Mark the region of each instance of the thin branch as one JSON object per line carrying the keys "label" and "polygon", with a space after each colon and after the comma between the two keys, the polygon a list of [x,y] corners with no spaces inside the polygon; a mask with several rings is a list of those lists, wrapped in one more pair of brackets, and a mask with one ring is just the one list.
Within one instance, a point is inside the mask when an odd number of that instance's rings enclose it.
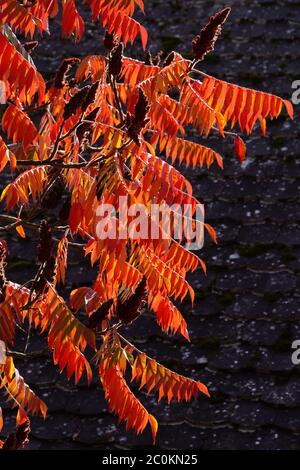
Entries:
{"label": "thin branch", "polygon": [[[32,223],[25,220],[20,219],[16,217],[4,214],[0,214],[0,219],[11,221],[11,222],[16,224],[17,225],[24,225],[24,227],[33,230],[39,230],[40,227],[39,224]],[[65,231],[68,227],[69,226],[53,226],[52,228],[55,230],[61,230]]]}
{"label": "thin branch", "polygon": [[34,166],[36,167],[41,166],[51,166],[57,168],[63,168],[67,169],[76,168],[81,168],[87,165],[87,162],[73,163],[61,163],[57,160],[51,160],[51,161],[47,159],[47,160],[43,161],[29,160],[17,160],[17,166],[21,167]]}
{"label": "thin branch", "polygon": [[7,351],[7,356],[13,357],[15,359],[23,359],[39,357],[44,357],[48,353],[49,355],[49,350],[48,348],[44,348],[44,349],[38,351],[28,352],[11,351]]}
{"label": "thin branch", "polygon": [[17,163],[17,166],[25,167],[28,166],[36,166],[34,167],[43,166],[52,165],[48,159],[43,161],[35,160],[17,160],[16,165]]}
{"label": "thin branch", "polygon": [[52,151],[50,155],[48,160],[51,161],[55,157],[59,147],[61,136],[63,129],[65,121],[64,119],[62,122],[58,133],[57,138]]}
{"label": "thin branch", "polygon": [[124,324],[120,321],[114,324],[102,331],[96,333],[96,337],[101,337],[108,333],[110,331],[119,329],[120,327],[124,325]]}
{"label": "thin branch", "polygon": [[117,106],[118,111],[120,116],[121,121],[123,122],[125,118],[124,113],[122,107],[121,101],[118,93],[116,85],[116,81],[114,77],[113,78],[111,81],[111,83]]}
{"label": "thin branch", "polygon": [[115,148],[110,152],[106,155],[101,155],[96,158],[97,159],[91,160],[90,160],[86,166],[86,168],[88,168],[92,166],[94,166],[94,164],[99,162],[100,161],[104,158],[108,158],[112,156],[117,152],[119,152],[121,151],[129,145],[132,141],[132,139],[128,139],[120,148]]}
{"label": "thin branch", "polygon": [[[144,353],[140,350],[133,344],[129,341],[123,336],[119,333],[117,333],[117,334],[121,340],[125,342],[128,346],[132,347],[137,353],[142,354],[146,354]],[[149,356],[146,355],[146,358],[147,356],[150,360]]]}
{"label": "thin branch", "polygon": [[[13,222],[12,223],[6,226],[2,227],[0,227],[0,232],[9,231],[15,228],[16,226],[21,225],[25,227],[26,229],[31,230],[37,232],[39,231],[40,225],[21,220],[15,217],[4,214],[0,214],[0,219],[5,220],[10,220]],[[69,242],[68,245],[76,249],[78,249],[82,250],[85,248],[85,244],[82,244],[73,242]],[[55,232],[55,230],[60,231],[65,231],[70,227],[67,225],[65,226],[53,226],[52,228]],[[53,240],[57,242],[61,241],[60,240],[54,237]]]}
{"label": "thin branch", "polygon": [[82,112],[79,118],[79,119],[76,124],[63,135],[59,137],[59,142],[60,142],[64,140],[72,134],[83,122],[83,118],[84,112]]}
{"label": "thin branch", "polygon": [[[12,230],[18,226],[19,224],[20,226],[20,222],[18,221],[19,222],[14,222],[11,224],[9,224],[3,227],[0,227],[0,233],[3,232],[11,231]],[[1,218],[1,214],[0,216]]]}
{"label": "thin branch", "polygon": [[[238,133],[231,131],[227,131],[223,129],[224,135],[236,137],[238,136]],[[213,125],[211,129],[219,133],[220,135],[220,132],[218,128],[214,126]]]}

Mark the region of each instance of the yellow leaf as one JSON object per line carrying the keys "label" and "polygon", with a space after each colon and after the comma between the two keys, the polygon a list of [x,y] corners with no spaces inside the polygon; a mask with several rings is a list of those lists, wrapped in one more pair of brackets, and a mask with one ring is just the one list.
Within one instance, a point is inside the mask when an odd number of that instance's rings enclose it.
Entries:
{"label": "yellow leaf", "polygon": [[113,147],[117,149],[121,147],[122,146],[123,138],[122,134],[118,132],[115,132],[111,142]]}
{"label": "yellow leaf", "polygon": [[4,189],[2,192],[0,199],[0,202],[4,199],[8,191],[11,186],[11,184],[8,184]]}

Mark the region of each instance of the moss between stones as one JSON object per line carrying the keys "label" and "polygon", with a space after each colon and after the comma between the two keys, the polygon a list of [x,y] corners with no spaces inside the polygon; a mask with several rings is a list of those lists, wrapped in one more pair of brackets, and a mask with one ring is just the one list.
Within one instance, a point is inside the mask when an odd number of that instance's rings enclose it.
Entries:
{"label": "moss between stones", "polygon": [[162,48],[167,52],[174,50],[182,41],[178,37],[174,36],[162,36],[161,39],[162,44]]}
{"label": "moss between stones", "polygon": [[273,147],[279,148],[286,144],[286,138],[285,138],[282,136],[277,136],[272,139],[272,143]]}
{"label": "moss between stones", "polygon": [[276,352],[290,352],[291,350],[291,346],[293,339],[293,338],[290,325],[287,325],[286,329],[284,331],[278,340],[273,346],[272,349]]}
{"label": "moss between stones", "polygon": [[282,298],[282,294],[278,292],[269,292],[264,294],[264,299],[270,302],[275,302],[281,298]]}
{"label": "moss between stones", "polygon": [[257,243],[248,244],[239,246],[238,251],[241,256],[246,257],[254,257],[264,253],[269,250],[270,246],[271,245],[265,245],[267,244],[257,242]]}
{"label": "moss between stones", "polygon": [[224,306],[228,306],[232,304],[235,298],[235,294],[231,292],[227,292],[223,294],[219,296],[218,297],[218,302]]}
{"label": "moss between stones", "polygon": [[200,339],[197,341],[197,345],[201,348],[205,348],[203,349],[214,351],[219,349],[220,345],[220,341],[218,338],[211,336],[207,337],[205,337]]}
{"label": "moss between stones", "polygon": [[210,54],[205,57],[205,62],[207,63],[214,64],[218,64],[220,61],[220,56],[216,54]]}
{"label": "moss between stones", "polygon": [[24,259],[16,259],[15,261],[11,261],[9,262],[7,267],[7,271],[12,272],[18,271],[23,269],[27,267],[34,266],[35,264],[33,261]]}
{"label": "moss between stones", "polygon": [[262,76],[254,72],[240,72],[238,76],[239,76],[239,79],[244,80],[245,80],[250,83],[256,84],[260,84],[262,81]]}

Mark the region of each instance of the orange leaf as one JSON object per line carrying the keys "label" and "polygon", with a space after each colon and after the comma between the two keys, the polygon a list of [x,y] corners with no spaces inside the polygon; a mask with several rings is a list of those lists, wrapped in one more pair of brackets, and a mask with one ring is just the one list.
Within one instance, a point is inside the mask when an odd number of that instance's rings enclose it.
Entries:
{"label": "orange leaf", "polygon": [[222,137],[225,138],[224,130],[223,130],[225,126],[226,122],[222,114],[218,112],[216,114],[216,120],[219,131]]}
{"label": "orange leaf", "polygon": [[213,241],[217,244],[217,239],[216,232],[212,226],[206,223],[204,225],[206,229],[210,235]]}
{"label": "orange leaf", "polygon": [[152,430],[153,444],[155,444],[157,431],[158,429],[158,423],[156,419],[153,415],[149,414],[148,418],[149,420],[150,425]]}
{"label": "orange leaf", "polygon": [[68,251],[68,239],[66,235],[64,235],[64,237],[59,241],[57,251],[57,268],[56,279],[57,283],[61,280],[64,285],[65,281],[65,277],[67,265]]}
{"label": "orange leaf", "polygon": [[126,422],[126,429],[133,429],[138,433],[143,432],[149,422],[152,429],[153,440],[155,441],[155,438],[157,430],[157,423],[154,417],[150,415],[140,401],[135,396],[129,388],[123,376],[119,367],[115,365],[111,365],[109,360],[105,359],[100,363],[99,370],[99,375],[102,383],[106,398],[108,402],[110,411],[111,411],[117,414],[119,418],[119,422],[124,421]]}
{"label": "orange leaf", "polygon": [[18,409],[17,415],[16,418],[16,423],[18,427],[28,420],[27,414],[26,413],[23,407],[20,406]]}
{"label": "orange leaf", "polygon": [[22,225],[18,225],[16,228],[17,233],[18,233],[21,238],[26,238],[26,235]]}

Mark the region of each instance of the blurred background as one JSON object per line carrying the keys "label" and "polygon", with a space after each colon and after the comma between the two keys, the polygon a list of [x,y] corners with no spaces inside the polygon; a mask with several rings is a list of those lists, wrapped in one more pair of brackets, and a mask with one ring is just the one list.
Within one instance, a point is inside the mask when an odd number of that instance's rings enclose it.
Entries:
{"label": "blurred background", "polygon": [[[300,292],[299,265],[300,251],[299,220],[300,157],[299,148],[299,106],[295,106],[295,119],[292,123],[286,115],[269,124],[265,139],[258,130],[247,140],[247,158],[241,165],[234,155],[232,141],[211,138],[209,144],[219,149],[224,158],[224,172],[215,164],[209,169],[183,170],[193,184],[195,194],[206,206],[206,220],[217,229],[220,244],[214,245],[207,239],[200,255],[206,262],[208,270],[207,278],[199,269],[190,279],[196,293],[196,301],[193,309],[188,302],[181,307],[189,326],[191,344],[178,337],[167,337],[157,326],[152,314],[146,312],[125,332],[136,345],[167,366],[183,374],[206,383],[213,397],[186,404],[157,404],[154,398],[141,394],[142,401],[159,421],[157,447],[164,449],[297,449],[300,445],[300,366],[292,363],[292,342],[300,338]],[[293,80],[300,79],[300,0],[284,0],[234,1],[220,2],[193,0],[145,0],[146,18],[141,18],[149,33],[149,47],[153,53],[163,50],[165,54],[175,49],[186,57],[191,57],[191,40],[207,22],[211,15],[225,6],[232,5],[232,11],[213,54],[207,56],[201,67],[203,71],[228,81],[269,92],[291,100]],[[122,449],[151,447],[150,432],[138,437],[117,425],[117,419],[108,413],[106,403],[97,381],[88,389],[85,382],[76,387],[57,372],[47,355],[19,363],[25,378],[49,406],[49,416],[46,422],[38,418],[32,418],[31,449]],[[103,32],[99,26],[92,24],[86,12],[81,10],[87,20],[85,37],[78,45],[61,39],[59,18],[53,21],[51,27],[52,37],[41,40],[32,57],[46,78],[52,78],[63,57],[102,53]],[[11,236],[9,240],[10,254],[8,273],[10,279],[20,282],[30,278],[36,269],[32,261],[34,247],[30,241]],[[86,285],[94,279],[94,272],[74,252],[68,276],[68,289]],[[30,351],[44,347],[40,337],[34,336],[30,343]],[[127,52],[138,58],[144,57],[139,42]],[[7,412],[7,430],[14,425],[13,416]],[[2,176],[0,187],[4,186],[6,178]]]}

